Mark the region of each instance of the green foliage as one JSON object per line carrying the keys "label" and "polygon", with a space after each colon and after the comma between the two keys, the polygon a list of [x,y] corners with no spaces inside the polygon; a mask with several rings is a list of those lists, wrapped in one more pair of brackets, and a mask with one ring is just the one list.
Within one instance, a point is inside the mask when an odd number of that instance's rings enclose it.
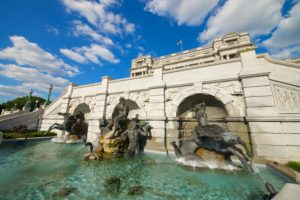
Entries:
{"label": "green foliage", "polygon": [[24,133],[10,132],[4,132],[3,134],[3,138],[6,139],[24,138],[27,136],[28,138],[35,137],[43,137],[56,136],[57,134],[53,132],[46,133],[48,132],[45,131],[29,131]]}
{"label": "green foliage", "polygon": [[27,125],[25,125],[19,124],[18,126],[14,126],[13,128],[13,132],[20,133],[24,133],[28,131],[28,129]]}
{"label": "green foliage", "polygon": [[293,161],[289,161],[287,164],[287,166],[299,172],[300,174],[300,162]]}
{"label": "green foliage", "polygon": [[[5,102],[1,104],[0,105],[0,109],[10,109],[15,107],[15,103],[17,109],[22,109],[25,105],[27,101],[28,97],[29,96],[23,96],[25,97],[20,97],[10,101]],[[39,101],[39,105],[43,105],[45,101],[45,99],[36,96],[32,96],[30,101],[30,106],[31,110],[34,109],[36,101]]]}

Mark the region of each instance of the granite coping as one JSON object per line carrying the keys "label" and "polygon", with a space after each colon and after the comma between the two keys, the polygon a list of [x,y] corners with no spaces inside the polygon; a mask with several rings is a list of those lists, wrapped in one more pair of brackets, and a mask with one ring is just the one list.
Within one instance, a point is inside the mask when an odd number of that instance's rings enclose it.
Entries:
{"label": "granite coping", "polygon": [[[266,167],[267,166],[281,173],[290,178],[297,183],[300,184],[300,173],[293,169],[287,166],[280,163],[271,161],[267,161],[266,163]],[[300,191],[299,194],[300,196]]]}
{"label": "granite coping", "polygon": [[296,184],[286,183],[282,189],[272,200],[299,200],[300,198],[300,185],[298,184]]}

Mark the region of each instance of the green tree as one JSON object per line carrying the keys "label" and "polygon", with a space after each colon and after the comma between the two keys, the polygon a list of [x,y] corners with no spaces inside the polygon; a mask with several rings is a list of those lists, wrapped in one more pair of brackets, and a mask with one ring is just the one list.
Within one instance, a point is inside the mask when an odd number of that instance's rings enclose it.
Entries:
{"label": "green tree", "polygon": [[[22,97],[19,97],[13,100],[8,101],[1,104],[0,105],[0,109],[10,109],[16,107],[18,109],[22,109],[26,103],[28,97],[26,96]],[[39,101],[38,106],[44,105],[45,99],[36,96],[32,96],[31,99],[30,106],[31,110],[33,110],[35,106],[36,101]]]}

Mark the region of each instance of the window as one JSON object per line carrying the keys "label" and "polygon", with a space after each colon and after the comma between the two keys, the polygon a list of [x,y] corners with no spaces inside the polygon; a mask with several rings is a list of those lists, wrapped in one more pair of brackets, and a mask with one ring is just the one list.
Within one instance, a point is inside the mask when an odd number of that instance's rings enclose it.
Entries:
{"label": "window", "polygon": [[237,56],[237,54],[230,54],[229,57],[229,59],[236,58]]}
{"label": "window", "polygon": [[232,40],[227,40],[226,43],[230,45],[238,43],[237,39],[230,39]]}
{"label": "window", "polygon": [[137,63],[137,67],[141,67],[143,63],[143,61],[138,61]]}

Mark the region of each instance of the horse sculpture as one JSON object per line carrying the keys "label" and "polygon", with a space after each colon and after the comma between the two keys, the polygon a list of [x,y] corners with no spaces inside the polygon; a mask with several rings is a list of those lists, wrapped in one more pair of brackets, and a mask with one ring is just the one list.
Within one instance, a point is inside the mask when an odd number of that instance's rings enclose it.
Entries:
{"label": "horse sculpture", "polygon": [[62,113],[60,112],[56,114],[64,116],[64,121],[62,124],[56,123],[55,123],[51,126],[50,127],[47,132],[49,132],[52,130],[57,129],[62,131],[66,131],[71,135],[76,135],[81,138],[86,136],[88,129],[88,124],[85,122],[84,113],[80,111],[79,112],[75,114],[66,113]]}
{"label": "horse sculpture", "polygon": [[[192,133],[190,137],[180,139],[182,145],[179,149],[174,141],[171,143],[173,146],[177,155],[178,156],[182,156],[192,154],[194,154],[198,149],[203,148],[210,151],[213,151],[224,156],[225,160],[230,164],[237,165],[231,161],[231,156],[236,156],[241,162],[243,168],[249,171],[253,171],[252,166],[251,158],[251,154],[245,142],[243,141],[237,136],[225,131],[224,129],[217,125],[207,125],[205,126],[197,127]],[[241,149],[236,146],[240,145],[246,150],[246,155]]]}
{"label": "horse sculpture", "polygon": [[[251,157],[251,153],[247,146],[245,142],[243,141],[237,136],[229,132],[226,132],[224,129],[217,125],[210,125],[203,123],[203,121],[207,122],[207,119],[202,119],[207,117],[207,115],[200,112],[201,116],[197,116],[198,126],[193,130],[191,135],[187,138],[179,138],[180,147],[177,146],[175,140],[171,143],[177,156],[185,156],[194,154],[201,148],[210,151],[212,151],[223,156],[226,161],[233,165],[237,165],[231,161],[231,156],[236,156],[241,162],[244,169],[251,171],[253,171]],[[242,149],[238,148],[237,145],[241,145],[244,149],[246,153],[244,153]],[[203,103],[201,105],[203,108]],[[203,110],[205,111],[205,107]]]}

